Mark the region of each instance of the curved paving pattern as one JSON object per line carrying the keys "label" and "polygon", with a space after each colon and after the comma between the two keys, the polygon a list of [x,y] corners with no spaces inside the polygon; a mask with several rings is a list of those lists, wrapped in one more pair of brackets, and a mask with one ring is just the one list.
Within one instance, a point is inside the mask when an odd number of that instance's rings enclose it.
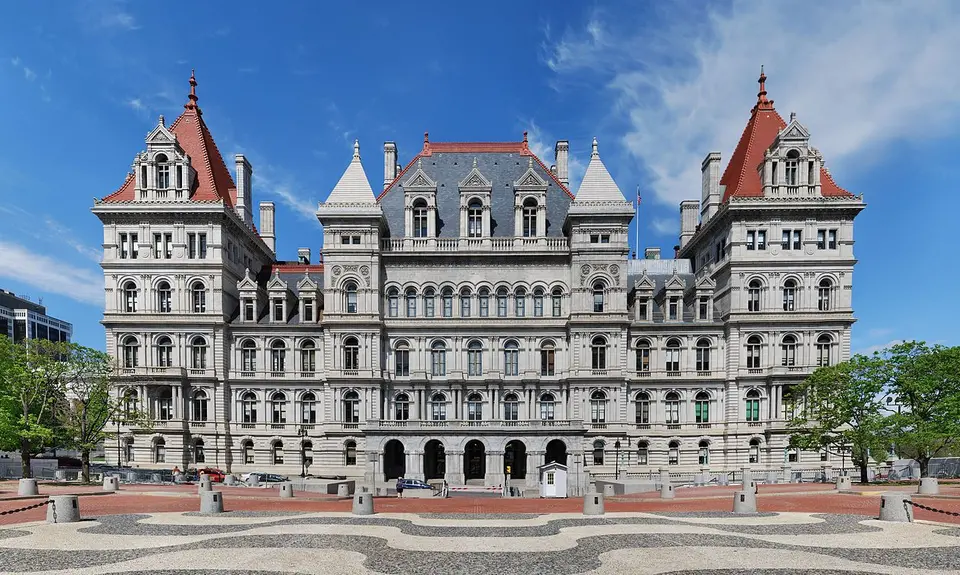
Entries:
{"label": "curved paving pattern", "polygon": [[893,575],[948,573],[960,575],[960,539],[956,530],[942,525],[882,523],[866,517],[793,513],[735,516],[731,514],[611,513],[601,517],[585,517],[579,514],[532,515],[384,514],[362,518],[343,513],[271,513],[233,512],[208,516],[192,513],[108,516],[75,524],[51,525],[43,523],[21,524],[15,529],[0,529],[0,572],[9,573],[98,575],[102,573],[246,573],[260,575],[315,574],[452,574],[501,573],[532,575],[539,573],[617,575],[626,573],[735,575],[740,574],[783,575],[883,573]]}

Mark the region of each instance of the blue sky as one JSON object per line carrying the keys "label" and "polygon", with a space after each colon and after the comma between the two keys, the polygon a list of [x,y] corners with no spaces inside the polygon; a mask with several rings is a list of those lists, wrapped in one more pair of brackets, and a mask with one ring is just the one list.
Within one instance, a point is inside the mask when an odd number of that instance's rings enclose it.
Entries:
{"label": "blue sky", "polygon": [[313,212],[333,187],[351,157],[353,140],[359,137],[365,168],[375,190],[381,185],[383,141],[396,140],[403,164],[420,148],[424,130],[436,141],[517,141],[527,129],[534,148],[549,165],[555,139],[570,139],[574,181],[588,161],[591,137],[599,138],[602,158],[629,199],[639,184],[644,197],[639,220],[641,246],[660,245],[668,254],[677,240],[679,200],[700,197],[700,160],[711,150],[721,151],[725,165],[756,99],[758,68],[765,64],[770,94],[783,117],[796,110],[840,185],[864,197],[869,207],[856,219],[855,325],[852,349],[862,351],[905,338],[958,344],[958,272],[950,256],[957,253],[953,202],[960,178],[960,76],[954,73],[960,58],[960,4],[951,1],[807,2],[802,11],[784,10],[781,3],[748,1],[653,3],[627,2],[342,3],[233,1],[229,4],[102,1],[68,3],[44,1],[16,3],[0,21],[0,212],[0,286],[45,302],[51,314],[73,322],[77,342],[102,348],[102,274],[97,263],[103,229],[89,210],[93,200],[117,189],[160,113],[171,121],[183,110],[191,67],[197,69],[199,104],[225,158],[243,151],[254,165],[254,200],[276,201],[279,257],[295,260],[297,247],[320,248],[321,236]]}

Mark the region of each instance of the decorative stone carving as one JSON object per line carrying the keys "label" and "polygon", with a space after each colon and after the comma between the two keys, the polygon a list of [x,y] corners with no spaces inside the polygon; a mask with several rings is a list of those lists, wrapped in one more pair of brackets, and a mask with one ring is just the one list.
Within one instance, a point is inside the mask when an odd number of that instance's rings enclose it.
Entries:
{"label": "decorative stone carving", "polygon": [[609,271],[611,275],[613,275],[615,279],[618,279],[618,277],[620,273],[620,269],[618,265],[614,264],[609,267]]}
{"label": "decorative stone carving", "polygon": [[341,266],[337,265],[332,268],[332,273],[334,277],[336,277],[342,274],[343,270]]}
{"label": "decorative stone carving", "polygon": [[370,270],[368,266],[364,265],[360,267],[360,271],[361,275],[365,276],[369,276]]}
{"label": "decorative stone carving", "polygon": [[591,271],[591,266],[587,264],[584,264],[581,268],[581,274],[586,275],[590,273]]}

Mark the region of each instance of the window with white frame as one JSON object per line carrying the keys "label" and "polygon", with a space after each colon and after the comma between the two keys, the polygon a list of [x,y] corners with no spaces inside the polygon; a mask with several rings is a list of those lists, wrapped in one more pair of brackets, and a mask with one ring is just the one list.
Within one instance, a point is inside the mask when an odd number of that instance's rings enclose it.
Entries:
{"label": "window with white frame", "polygon": [[590,397],[591,419],[591,423],[596,424],[602,424],[606,422],[606,410],[607,398],[606,393],[600,390],[594,390]]}
{"label": "window with white frame", "polygon": [[679,453],[680,445],[678,441],[671,441],[668,445],[668,465],[679,465]]}
{"label": "window with white frame", "polygon": [[750,251],[757,250],[766,250],[766,229],[760,229],[758,230],[747,230],[746,235],[746,249]]}
{"label": "window with white frame", "polygon": [[534,289],[533,295],[534,307],[534,317],[542,317],[544,312],[543,308],[544,304],[544,290],[538,287]]}
{"label": "window with white frame", "polygon": [[518,287],[515,292],[515,313],[516,317],[524,317],[525,315],[526,291],[523,287]]}
{"label": "window with white frame", "polygon": [[469,288],[461,288],[460,295],[460,317],[467,318],[471,317],[471,306],[472,294]]}
{"label": "window with white frame", "polygon": [[831,302],[832,284],[831,280],[827,278],[822,278],[818,285],[818,311],[829,311],[831,308]]}
{"label": "window with white frame", "polygon": [[555,396],[550,393],[544,393],[540,398],[540,419],[551,421],[555,419],[555,409],[556,403]]}
{"label": "window with white frame", "polygon": [[828,366],[832,364],[831,358],[832,338],[828,335],[825,334],[818,337],[816,343],[817,365],[821,367]]}
{"label": "window with white frame", "polygon": [[710,422],[710,397],[708,393],[704,391],[701,391],[696,394],[694,401],[695,422],[699,424],[705,424]]}
{"label": "window with white frame", "polygon": [[281,392],[274,392],[270,398],[271,410],[271,423],[276,424],[285,424],[287,420],[286,419],[287,397]]}
{"label": "window with white frame", "polygon": [[748,368],[761,368],[761,353],[762,341],[760,337],[756,335],[748,337],[746,344],[746,362]]}
{"label": "window with white frame", "polygon": [[467,417],[468,421],[482,421],[482,396],[477,393],[472,393],[467,398]]}
{"label": "window with white frame", "polygon": [[504,343],[504,376],[515,376],[519,375],[519,347],[516,341],[510,341]]}
{"label": "window with white frame", "polygon": [[387,290],[387,299],[388,317],[397,317],[399,314],[399,293],[398,288],[392,287]]}
{"label": "window with white frame", "polygon": [[468,237],[475,238],[483,237],[483,209],[481,201],[478,199],[472,199],[468,205],[467,215],[468,231]]}
{"label": "window with white frame", "polygon": [[439,342],[434,342],[431,348],[431,374],[434,376],[446,376],[446,350],[444,342]]}
{"label": "window with white frame", "polygon": [[255,463],[255,458],[253,442],[251,440],[243,441],[242,448],[242,457],[244,464],[251,465]]}
{"label": "window with white frame", "polygon": [[675,296],[668,297],[668,319],[671,321],[675,321],[679,320],[680,316],[680,304],[679,297]]}
{"label": "window with white frame", "polygon": [[604,286],[603,282],[595,282],[593,285],[593,312],[600,313],[604,311]]}
{"label": "window with white frame", "polygon": [[[205,446],[204,442],[202,438],[199,438],[194,441],[193,446],[194,462],[200,464],[205,463]],[[178,169],[179,172],[179,166]]]}
{"label": "window with white frame", "polygon": [[410,414],[410,400],[408,394],[404,393],[401,393],[396,396],[394,404],[395,404],[394,414],[397,421],[405,421],[409,420]]}
{"label": "window with white frame", "polygon": [[667,341],[666,345],[665,364],[665,368],[667,372],[679,372],[681,363],[681,343],[678,339],[674,338]]}
{"label": "window with white frame", "polygon": [[196,369],[206,369],[207,363],[207,343],[205,338],[201,336],[196,336],[191,339],[190,347],[191,357],[191,368]]}
{"label": "window with white frame", "polygon": [[411,318],[416,317],[417,311],[417,291],[413,288],[408,288],[405,293],[406,311],[406,317]]}
{"label": "window with white frame", "polygon": [[606,358],[607,342],[605,338],[601,336],[595,336],[591,342],[591,366],[593,370],[606,370]]}
{"label": "window with white frame", "polygon": [[541,368],[540,372],[541,376],[552,376],[556,375],[555,356],[555,344],[551,341],[545,341],[541,346],[540,350]]}
{"label": "window with white frame", "polygon": [[698,299],[698,319],[703,320],[708,320],[709,298],[706,296],[700,296]]}
{"label": "window with white frame", "polygon": [[172,310],[172,290],[169,283],[166,281],[162,281],[157,284],[156,290],[157,306],[157,311],[160,313],[170,313]]}
{"label": "window with white frame", "polygon": [[664,398],[665,402],[665,423],[669,425],[676,425],[680,424],[680,397],[677,392],[671,391],[666,394]]}
{"label": "window with white frame", "polygon": [[748,296],[747,303],[748,311],[753,312],[757,312],[761,311],[761,299],[762,283],[757,279],[749,281],[748,288]]}
{"label": "window with white frame", "polygon": [[783,311],[795,311],[796,309],[797,283],[792,279],[787,279],[783,286],[782,298],[783,300]]}
{"label": "window with white frame", "polygon": [[352,390],[345,393],[342,400],[343,408],[342,418],[344,423],[358,423],[360,420],[360,400],[358,392]]}
{"label": "window with white frame", "polygon": [[314,342],[310,340],[306,340],[301,343],[300,348],[300,362],[301,360],[300,370],[302,375],[313,374],[316,370],[316,346]]}
{"label": "window with white frame", "polygon": [[711,341],[706,338],[702,338],[697,341],[696,356],[696,370],[702,372],[707,372],[711,370],[710,355]]}
{"label": "window with white frame", "polygon": [[638,442],[637,455],[637,461],[638,465],[648,465],[648,456],[649,450],[648,443],[645,441]]}
{"label": "window with white frame", "polygon": [[797,340],[795,336],[791,335],[787,335],[783,337],[781,344],[781,364],[784,366],[796,366]]}
{"label": "window with white frame", "polygon": [[344,306],[346,313],[351,314],[358,313],[358,303],[357,284],[353,282],[348,282],[344,287],[345,304]]}
{"label": "window with white frame", "polygon": [[275,441],[272,446],[272,456],[273,464],[278,465],[282,465],[284,461],[283,443],[280,441]]}
{"label": "window with white frame", "polygon": [[208,397],[206,392],[202,390],[198,390],[194,392],[192,399],[192,420],[198,422],[206,422],[208,419]]}
{"label": "window with white frame", "polygon": [[748,449],[749,457],[748,461],[752,464],[760,463],[760,441],[757,439],[751,439],[749,443],[749,451]]}
{"label": "window with white frame", "polygon": [[192,291],[193,309],[194,313],[206,313],[206,292],[204,284],[199,281],[195,281],[192,285]]}
{"label": "window with white frame", "polygon": [[636,349],[636,372],[649,373],[650,371],[650,361],[651,357],[650,350],[650,343],[645,340],[639,340]]}
{"label": "window with white frame", "polygon": [[122,341],[123,367],[130,368],[134,368],[139,366],[139,341],[133,336],[127,336]]}
{"label": "window with white frame", "polygon": [[343,345],[343,360],[344,370],[359,370],[359,342],[357,338],[351,336],[345,339]]}
{"label": "window with white frame", "polygon": [[241,363],[242,371],[251,374],[257,370],[257,348],[254,341],[247,339],[241,345]]}
{"label": "window with white frame", "polygon": [[497,305],[497,317],[506,317],[507,313],[508,293],[506,287],[502,287],[497,289],[496,295]]}
{"label": "window with white frame", "polygon": [[489,315],[490,291],[485,287],[478,290],[478,297],[479,317],[488,317]]}
{"label": "window with white frame", "polygon": [[154,463],[165,463],[165,440],[162,438],[157,438],[154,442]]}
{"label": "window with white frame", "polygon": [[353,466],[357,465],[357,449],[356,442],[352,440],[347,440],[344,445],[344,464],[347,466]]}
{"label": "window with white frame", "polygon": [[302,424],[313,424],[317,423],[317,404],[316,395],[310,391],[302,395],[300,400],[301,414],[300,420]]}
{"label": "window with white frame", "polygon": [[698,447],[698,461],[699,465],[704,466],[709,465],[709,442],[706,440],[700,440]]}
{"label": "window with white frame", "polygon": [[504,420],[509,421],[517,421],[519,418],[519,399],[517,395],[513,393],[509,393],[504,396],[503,402],[504,404]]}
{"label": "window with white frame", "polygon": [[427,288],[424,292],[424,317],[435,317],[435,303],[436,299],[435,290],[432,288]]}
{"label": "window with white frame", "polygon": [[441,393],[436,393],[430,398],[431,416],[432,421],[446,421],[446,410],[447,406],[446,397]]}
{"label": "window with white frame", "polygon": [[156,341],[156,367],[173,367],[172,358],[173,344],[171,339],[167,336],[160,336]]}
{"label": "window with white frame", "polygon": [[252,392],[247,392],[241,396],[241,401],[242,423],[251,424],[258,422],[258,415],[257,396]]}
{"label": "window with white frame", "polygon": [[562,313],[562,290],[559,288],[554,288],[551,295],[552,301],[552,317],[561,317]]}
{"label": "window with white frame", "polygon": [[747,392],[745,400],[745,409],[746,421],[751,422],[760,422],[760,404],[761,398],[760,393],[757,389],[752,389]]}
{"label": "window with white frame", "polygon": [[635,423],[639,425],[648,425],[651,423],[650,414],[650,396],[646,391],[641,391],[636,394],[635,401]]}
{"label": "window with white frame", "polygon": [[802,229],[796,229],[792,230],[788,229],[782,230],[781,249],[784,250],[801,250],[802,246]]}
{"label": "window with white frame", "polygon": [[483,376],[482,353],[482,346],[481,342],[474,340],[469,343],[467,352],[468,358],[468,376]]}
{"label": "window with white frame", "polygon": [[410,373],[410,355],[409,346],[406,341],[402,341],[397,344],[394,354],[394,373],[396,377],[409,377]]}
{"label": "window with white frame", "polygon": [[428,218],[429,212],[426,201],[423,199],[416,199],[413,205],[413,236],[417,238],[424,238],[428,236]]}
{"label": "window with white frame", "polygon": [[272,298],[272,318],[274,322],[281,322],[285,321],[285,302],[283,298]]}
{"label": "window with white frame", "polygon": [[273,341],[270,349],[271,363],[271,371],[274,376],[281,375],[285,371],[286,351],[286,346],[283,340],[278,339]]}
{"label": "window with white frame", "polygon": [[602,440],[596,440],[593,444],[593,465],[602,466],[604,463],[604,449],[605,445]]}
{"label": "window with white frame", "polygon": [[442,289],[442,316],[446,318],[452,317],[453,301],[453,291],[451,287],[447,287]]}
{"label": "window with white frame", "polygon": [[168,387],[164,387],[159,393],[157,403],[158,412],[157,417],[159,420],[168,421],[173,419],[175,415],[172,390]]}

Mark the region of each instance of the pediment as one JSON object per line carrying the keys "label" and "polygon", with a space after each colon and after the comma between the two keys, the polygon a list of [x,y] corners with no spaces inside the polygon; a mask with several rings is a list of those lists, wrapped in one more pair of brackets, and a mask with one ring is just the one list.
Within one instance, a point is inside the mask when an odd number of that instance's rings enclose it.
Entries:
{"label": "pediment", "polygon": [[805,126],[795,119],[790,122],[790,124],[780,132],[779,140],[783,141],[788,140],[794,141],[801,140],[809,140],[810,134]]}
{"label": "pediment", "polygon": [[277,272],[275,272],[267,284],[267,289],[270,291],[286,291],[288,288],[288,284],[280,278]]}
{"label": "pediment", "polygon": [[696,289],[701,290],[712,290],[716,288],[716,282],[707,275],[704,275],[697,279],[695,285]]}
{"label": "pediment", "polygon": [[645,291],[653,291],[655,288],[655,282],[648,276],[644,273],[641,277],[635,280],[634,287],[636,290]]}
{"label": "pediment", "polygon": [[176,142],[176,136],[166,128],[163,122],[163,117],[161,116],[160,120],[155,128],[146,136],[146,144],[167,144]]}
{"label": "pediment", "polygon": [[488,190],[492,189],[492,182],[484,176],[478,169],[476,159],[474,159],[474,163],[472,169],[462,181],[458,185],[460,189],[481,190]]}
{"label": "pediment", "polygon": [[437,186],[436,182],[429,177],[422,169],[422,160],[418,160],[417,169],[406,181],[403,185],[405,190],[414,190],[418,191],[431,190],[436,190]]}
{"label": "pediment", "polygon": [[319,289],[317,284],[310,276],[309,272],[305,272],[304,277],[298,281],[297,286],[298,291],[316,291]]}
{"label": "pediment", "polygon": [[251,272],[248,267],[245,271],[245,277],[240,280],[237,285],[238,290],[245,291],[256,291],[259,287]]}
{"label": "pediment", "polygon": [[514,182],[514,189],[543,189],[547,187],[547,182],[533,169],[532,160],[531,158],[529,167],[523,175]]}
{"label": "pediment", "polygon": [[672,275],[665,283],[664,289],[669,290],[683,290],[686,286],[686,282],[677,275]]}

